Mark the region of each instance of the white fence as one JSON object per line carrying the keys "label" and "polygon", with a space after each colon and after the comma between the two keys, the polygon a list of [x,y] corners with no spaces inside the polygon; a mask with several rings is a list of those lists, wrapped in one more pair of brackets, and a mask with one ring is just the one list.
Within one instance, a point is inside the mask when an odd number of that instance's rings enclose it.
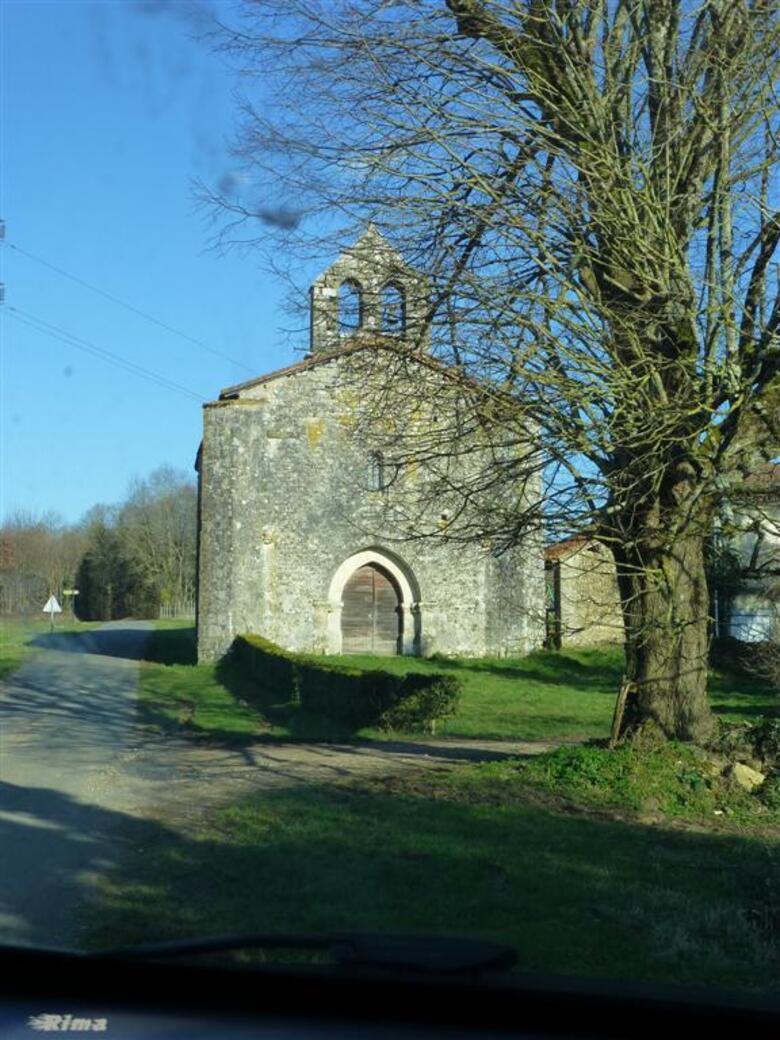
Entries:
{"label": "white fence", "polygon": [[190,618],[195,619],[195,605],[194,601],[162,605],[159,607],[159,619]]}

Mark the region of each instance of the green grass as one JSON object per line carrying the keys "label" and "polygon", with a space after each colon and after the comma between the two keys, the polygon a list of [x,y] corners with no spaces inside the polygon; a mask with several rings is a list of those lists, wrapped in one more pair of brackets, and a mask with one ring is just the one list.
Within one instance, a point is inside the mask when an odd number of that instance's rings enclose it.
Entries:
{"label": "green grass", "polygon": [[156,621],[140,671],[139,684],[139,718],[142,724],[161,732],[183,732],[190,736],[229,740],[252,739],[274,732],[267,719],[244,703],[242,692],[251,693],[251,686],[246,678],[235,672],[230,688],[217,678],[217,664],[196,665],[195,632],[189,620]]}
{"label": "green grass", "polygon": [[[622,652],[617,648],[535,652],[522,659],[485,659],[330,657],[326,660],[404,673],[411,670],[447,672],[458,676],[464,689],[458,715],[437,725],[436,736],[466,739],[542,740],[561,739],[570,741],[604,738],[608,733],[622,670]],[[187,622],[160,622],[150,644],[150,662],[142,667],[140,702],[144,721],[158,728],[221,739],[340,739],[353,735],[320,717],[309,715],[284,698],[261,697],[250,680],[228,663],[195,666],[194,631]],[[760,714],[777,714],[780,703],[777,693],[758,680],[718,672],[710,676],[714,711],[727,720],[753,719]],[[363,730],[356,735],[380,740],[397,738],[400,734]]]}
{"label": "green grass", "polygon": [[[435,657],[429,660],[409,657],[379,658],[334,657],[329,660],[358,663],[366,667],[384,667],[393,672],[416,670],[442,670],[458,676],[463,686],[464,696],[457,716],[440,724],[436,732],[443,736],[490,739],[555,739],[578,740],[603,738],[608,734],[623,669],[623,653],[617,646],[594,649],[574,649],[558,652],[538,651],[519,659],[506,658],[458,659]],[[780,695],[761,680],[714,671],[710,677],[710,691],[713,709],[718,715],[735,720],[749,720],[759,715],[780,715]]]}
{"label": "green grass", "polygon": [[426,659],[405,657],[385,658],[338,657],[328,659],[382,668],[401,673],[412,670],[443,671],[457,676],[464,688],[458,715],[437,725],[437,734],[444,737],[522,740],[566,739],[577,740],[602,736],[608,731],[622,668],[620,654],[598,650],[573,650],[559,653],[540,651],[519,659],[506,658],[456,659],[437,657]]}
{"label": "green grass", "polygon": [[[400,674],[411,670],[444,671],[458,676],[464,688],[458,715],[437,725],[437,736],[476,739],[540,740],[550,739],[583,740],[604,737],[608,732],[623,661],[618,648],[533,653],[522,659],[449,659],[332,657],[327,660],[384,668]],[[368,730],[352,735],[322,717],[307,714],[283,698],[259,699],[254,684],[230,664],[195,665],[195,633],[190,621],[157,621],[140,673],[140,721],[153,729],[229,741],[265,739],[341,739],[353,735],[383,740],[400,736]],[[779,714],[780,698],[760,680],[714,671],[709,682],[714,710],[726,720],[749,720],[761,715]],[[49,633],[48,620],[3,620],[0,624],[0,679],[12,673],[35,648],[34,638]],[[84,631],[97,625],[59,620],[56,631]]]}
{"label": "green grass", "polygon": [[759,715],[780,716],[780,691],[771,687],[767,681],[757,678],[720,671],[711,671],[709,682],[709,689],[714,711],[725,720],[748,721]]}
{"label": "green grass", "polygon": [[[524,767],[516,760],[347,787],[310,787],[262,793],[212,814],[206,824],[186,836],[157,824],[138,835],[128,859],[103,882],[87,945],[97,947],[159,939],[238,932],[402,932],[459,935],[511,943],[517,949],[521,969],[554,974],[719,986],[776,987],[780,965],[780,849],[777,838],[745,825],[712,833],[649,826],[629,814],[625,819],[543,801],[551,795],[544,771],[562,772],[549,755]],[[632,801],[611,776],[612,799],[630,810]],[[666,778],[669,790],[689,782]]]}
{"label": "green grass", "polygon": [[757,792],[749,793],[730,778],[726,760],[686,744],[671,742],[653,750],[640,753],[627,746],[610,751],[603,744],[560,748],[529,760],[491,763],[466,775],[464,783],[484,793],[497,782],[503,791],[521,794],[531,788],[579,806],[637,813],[657,822],[665,819],[696,821],[707,828],[722,823],[736,826],[747,832],[765,831],[780,839],[780,802],[775,775]]}
{"label": "green grass", "polygon": [[[539,757],[457,767],[339,787],[311,786],[263,792],[208,815],[206,822],[183,831],[146,820],[127,820],[126,858],[102,880],[87,942],[91,948],[168,938],[250,931],[320,932],[350,931],[458,934],[508,942],[518,950],[521,969],[555,974],[719,986],[776,987],[780,966],[780,799],[747,794],[710,773],[694,749],[673,745],[641,756],[624,748],[612,754],[597,746],[569,747]],[[622,664],[617,651],[582,651],[535,654],[519,661],[382,660],[384,667],[457,670],[465,686],[463,712],[445,731],[455,736],[599,736],[606,732]],[[160,623],[141,674],[142,710],[160,728],[233,740],[303,736],[323,721],[301,719],[285,701],[258,704],[250,682],[226,665],[195,666],[193,632],[179,623]],[[749,720],[776,707],[775,697],[753,679],[713,675],[713,700],[724,718]]]}
{"label": "green grass", "polygon": [[[362,666],[384,668],[399,675],[409,671],[443,671],[457,675],[464,687],[459,715],[437,725],[437,736],[506,739],[582,739],[603,735],[608,726],[614,704],[614,686],[619,680],[619,667],[609,656],[598,651],[580,651],[569,654],[536,654],[519,661],[491,659],[453,661],[448,659],[331,657],[326,660]],[[188,733],[219,737],[258,735],[299,739],[343,738],[352,734],[326,720],[307,713],[284,699],[261,699],[250,680],[229,664],[194,665],[194,631],[175,623],[160,623],[149,647],[150,663],[143,665],[140,690],[145,722],[167,729],[185,726]],[[364,729],[356,735],[378,739],[391,739],[400,735]]]}
{"label": "green grass", "polygon": [[[39,649],[33,641],[40,636],[47,636],[50,632],[50,622],[47,618],[31,619],[1,618],[0,623],[0,680],[8,678],[18,668],[29,655]],[[55,632],[81,632],[96,626],[92,623],[83,623],[70,618],[61,618],[55,621]]]}
{"label": "green grass", "polygon": [[234,744],[259,740],[271,741],[341,739],[350,736],[344,729],[322,717],[303,712],[284,698],[274,699],[260,696],[254,682],[235,666],[225,661],[196,665],[195,631],[187,620],[157,621],[140,671],[138,712],[141,724],[160,732],[173,732],[193,738]]}

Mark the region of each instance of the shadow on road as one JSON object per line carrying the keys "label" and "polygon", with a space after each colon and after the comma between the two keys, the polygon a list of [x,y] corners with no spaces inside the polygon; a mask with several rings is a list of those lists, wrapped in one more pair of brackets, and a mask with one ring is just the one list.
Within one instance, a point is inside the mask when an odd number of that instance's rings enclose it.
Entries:
{"label": "shadow on road", "polygon": [[53,789],[28,787],[0,781],[0,924],[5,942],[77,948],[92,922],[93,908],[98,895],[97,877],[116,865],[127,851],[167,835],[163,827],[122,813],[84,804],[64,793]]}
{"label": "shadow on road", "polygon": [[129,623],[125,626],[121,624],[114,627],[91,630],[84,632],[59,632],[40,634],[30,640],[30,645],[43,649],[84,654],[94,654],[134,660],[143,660],[152,631],[151,627],[143,628],[137,623]]}

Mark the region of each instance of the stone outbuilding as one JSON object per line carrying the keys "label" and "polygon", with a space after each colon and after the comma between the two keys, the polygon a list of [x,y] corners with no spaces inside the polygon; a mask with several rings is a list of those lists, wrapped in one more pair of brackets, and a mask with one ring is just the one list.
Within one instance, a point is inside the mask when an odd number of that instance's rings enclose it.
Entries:
{"label": "stone outbuilding", "polygon": [[[393,461],[374,449],[352,420],[361,393],[346,371],[356,357],[374,357],[382,346],[402,346],[405,363],[391,378],[414,380],[408,392],[424,399],[445,381],[446,369],[427,354],[428,283],[372,228],[311,286],[311,352],[302,362],[223,390],[218,400],[205,405],[203,438],[196,466],[199,478],[199,525],[197,627],[199,660],[213,659],[225,653],[238,633],[255,632],[290,650],[320,653],[495,655],[523,654],[542,645],[544,637],[544,559],[540,536],[532,534],[512,550],[498,552],[486,544],[457,544],[437,537],[413,538],[394,521],[393,498],[400,483]],[[407,475],[424,490],[425,471]],[[421,395],[421,379],[432,388]]]}
{"label": "stone outbuilding", "polygon": [[[725,541],[730,543],[735,567],[729,582],[720,575],[713,588],[713,614],[716,620],[716,635],[728,635],[746,642],[780,641],[780,464],[757,461],[750,475],[732,486],[722,504],[715,535],[721,549]],[[725,523],[735,532],[725,539],[722,534],[721,523]]]}
{"label": "stone outbuilding", "polygon": [[548,605],[547,642],[550,647],[587,646],[602,643],[621,643],[624,637],[622,616],[615,564],[612,554],[603,544],[585,535],[577,535],[547,546],[545,553]]}
{"label": "stone outbuilding", "polygon": [[[720,570],[710,578],[710,612],[714,636],[730,636],[745,642],[780,641],[780,463],[756,461],[749,475],[734,482],[723,497],[713,530],[714,545],[731,561],[726,571]],[[545,566],[547,578],[547,646],[585,646],[609,642],[620,643],[623,638],[622,619],[614,558],[606,547],[588,535],[576,535],[545,547]]]}

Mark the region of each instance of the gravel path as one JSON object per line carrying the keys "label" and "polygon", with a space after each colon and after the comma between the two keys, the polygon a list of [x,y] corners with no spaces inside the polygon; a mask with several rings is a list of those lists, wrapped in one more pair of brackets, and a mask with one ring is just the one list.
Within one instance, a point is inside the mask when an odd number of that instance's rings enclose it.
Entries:
{"label": "gravel path", "polygon": [[0,941],[67,946],[78,945],[79,914],[101,874],[112,867],[129,835],[137,836],[143,820],[185,830],[207,810],[250,792],[301,784],[346,783],[358,778],[429,768],[449,768],[453,763],[538,753],[552,744],[490,741],[458,742],[448,741],[324,744],[261,742],[242,747],[219,747],[163,737],[149,738],[137,727],[135,713],[139,666],[152,625],[144,622],[116,622],[86,633],[41,638],[42,649],[0,687]]}

